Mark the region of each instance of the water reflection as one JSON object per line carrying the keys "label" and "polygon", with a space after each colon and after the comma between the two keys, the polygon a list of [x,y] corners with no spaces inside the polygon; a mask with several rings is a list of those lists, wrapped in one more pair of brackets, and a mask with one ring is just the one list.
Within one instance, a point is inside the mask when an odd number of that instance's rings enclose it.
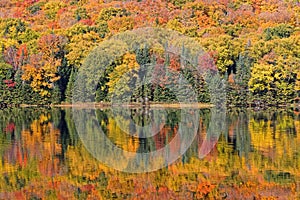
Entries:
{"label": "water reflection", "polygon": [[[199,116],[197,134],[192,138],[179,133],[180,128],[179,124],[188,110],[169,109],[161,111],[133,109],[128,112],[105,110],[94,110],[94,123],[98,123],[109,140],[119,148],[132,153],[143,152],[150,152],[163,148],[179,135],[179,139],[191,139],[192,143],[186,152],[174,163],[160,170],[139,175],[121,172],[112,169],[97,160],[87,149],[76,130],[76,126],[72,110],[68,109],[51,109],[23,108],[23,109],[0,110],[0,199],[47,198],[62,198],[81,199],[92,197],[99,199],[150,198],[184,198],[189,199],[214,197],[231,199],[246,198],[278,197],[295,199],[299,197],[299,182],[300,156],[299,152],[300,138],[300,114],[291,110],[283,110],[254,112],[247,110],[231,111],[227,113],[225,125],[215,123],[220,115],[216,115],[209,109],[197,110]],[[180,152],[180,141],[175,140],[174,144],[169,146],[167,151],[170,155]],[[150,137],[139,137],[148,135],[142,127],[149,127],[151,123],[153,129],[146,129],[149,133],[158,132]],[[210,130],[223,130],[220,136],[206,133]],[[126,159],[138,162],[145,161],[135,155]],[[118,163],[123,168],[136,166],[128,166],[124,159]],[[93,129],[85,133],[94,138]],[[187,117],[186,125],[192,120]],[[108,153],[112,150],[106,147]]]}
{"label": "water reflection", "polygon": [[[73,111],[75,124],[81,140],[89,152],[96,158],[112,168],[122,171],[134,173],[137,172],[147,172],[156,170],[164,167],[178,159],[187,149],[191,144],[197,134],[199,123],[199,109],[187,108],[178,110],[170,109],[154,109],[148,112],[151,116],[148,117],[149,124],[145,123],[146,117],[143,111],[136,111],[143,114],[141,116],[143,126],[135,123],[132,119],[132,114],[131,110],[122,108],[115,108],[105,112],[106,116],[100,115],[104,118],[96,118],[95,110],[87,109],[75,109]],[[104,128],[105,132],[101,128],[103,125],[103,120],[108,118],[108,122]]]}

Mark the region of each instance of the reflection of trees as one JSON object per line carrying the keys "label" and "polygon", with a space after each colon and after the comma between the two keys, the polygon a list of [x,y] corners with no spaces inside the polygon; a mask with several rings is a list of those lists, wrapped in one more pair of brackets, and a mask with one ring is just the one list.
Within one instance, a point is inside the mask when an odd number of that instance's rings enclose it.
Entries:
{"label": "reflection of trees", "polygon": [[[114,115],[109,111],[97,111],[97,117],[102,129],[106,134],[110,136],[113,141],[118,145],[123,146],[121,145],[129,141],[125,138],[136,138],[136,142],[140,144],[139,149],[138,147],[137,152],[148,152],[153,151],[159,149],[163,147],[173,138],[177,131],[178,127],[178,123],[180,119],[180,111],[175,109],[169,109],[164,112],[157,110],[150,110],[140,108],[142,109],[130,109],[127,113],[126,109],[114,109]],[[154,135],[152,138],[152,133]]]}
{"label": "reflection of trees", "polygon": [[249,132],[248,124],[249,122],[247,114],[245,111],[239,111],[236,117],[234,117],[235,125],[234,131],[235,141],[235,145],[234,143],[235,148],[238,152],[239,156],[242,156],[244,153],[247,158],[250,151],[251,145],[251,140]]}
{"label": "reflection of trees", "polygon": [[[8,123],[9,125],[1,135],[6,137],[6,141],[2,141],[7,146],[1,151],[1,156],[3,165],[0,166],[0,172],[10,172],[0,180],[1,186],[6,189],[11,188],[21,188],[30,183],[32,179],[41,175],[48,177],[54,176],[61,173],[60,156],[62,155],[62,151],[59,136],[60,138],[60,130],[53,124],[60,121],[60,114],[59,110],[55,110],[49,111],[41,109],[38,110],[34,109],[12,109],[0,121],[1,126],[2,126]],[[54,119],[50,117],[54,115]],[[0,112],[7,112],[5,110]],[[2,144],[0,147],[2,149]]]}
{"label": "reflection of trees", "polygon": [[[76,114],[75,124],[77,124],[77,129],[83,132],[80,136],[91,153],[99,159],[112,165],[118,160],[118,167],[128,165],[125,163],[136,163],[136,166],[128,166],[132,169],[138,169],[137,166],[145,161],[155,163],[162,166],[177,159],[189,146],[194,139],[198,124],[196,109],[184,109],[180,110],[168,109],[163,110],[157,109],[146,111],[141,109],[134,112],[132,110],[124,108],[114,108],[102,119],[96,119],[95,114],[93,110],[75,110]],[[98,116],[103,117],[104,115],[98,111]],[[154,166],[144,164],[146,168]],[[85,124],[80,124],[83,120]],[[157,155],[157,157],[152,155],[151,154]]]}
{"label": "reflection of trees", "polygon": [[[297,151],[299,144],[300,119],[297,113],[286,111],[266,111],[262,112],[242,111],[232,111],[227,114],[227,127],[220,137],[217,144],[207,156],[202,159],[197,158],[203,142],[207,136],[209,127],[217,131],[221,126],[214,123],[219,116],[209,110],[199,110],[200,117],[197,122],[201,125],[199,129],[197,138],[183,156],[169,167],[151,173],[135,175],[113,170],[99,162],[88,150],[77,134],[70,110],[38,110],[27,109],[0,110],[0,189],[0,196],[5,192],[21,190],[28,199],[32,196],[46,198],[50,192],[71,198],[93,195],[101,195],[108,199],[115,197],[120,198],[125,198],[131,195],[137,196],[145,194],[146,196],[166,194],[192,197],[205,189],[205,193],[213,196],[225,189],[231,199],[251,194],[251,197],[270,191],[281,193],[295,191],[295,181],[299,180],[300,157]],[[100,149],[104,156],[110,155],[113,162],[117,156],[116,164],[128,169],[139,166],[144,161],[145,168],[148,163],[146,158],[136,154],[127,154],[119,155],[100,137],[95,137],[98,133],[91,124],[99,123],[105,134],[109,136],[111,141],[119,141],[120,147],[126,149],[130,141],[123,136],[111,131],[110,126],[120,124],[127,130],[138,132],[143,112],[113,112],[109,110],[97,110],[94,117],[85,123],[77,124],[85,128],[84,138],[92,141],[97,138],[97,143],[92,148]],[[190,110],[167,109],[165,114],[149,111],[149,119],[143,123],[146,127],[151,121],[157,124],[157,129],[161,129],[156,136],[136,141],[139,145],[131,150],[138,152],[145,152],[160,149],[162,145],[169,144],[175,135],[179,135],[180,143],[192,139],[187,133],[194,122],[192,116],[184,118]],[[168,146],[166,151],[171,155],[181,150],[182,146],[175,144]],[[167,161],[158,157],[152,158],[148,159],[160,159],[161,165]],[[154,117],[166,119],[159,121],[152,121]],[[176,120],[184,124],[180,128]],[[130,124],[130,118],[135,122]],[[211,119],[213,114],[217,117]]]}
{"label": "reflection of trees", "polygon": [[265,162],[266,167],[272,168],[275,167],[280,170],[289,169],[294,169],[299,167],[299,163],[300,159],[298,155],[297,149],[299,145],[299,133],[296,132],[297,128],[295,125],[297,125],[297,120],[294,119],[293,113],[280,110],[276,112],[263,112],[253,113],[250,119],[249,128],[250,133],[255,154],[260,154]]}
{"label": "reflection of trees", "polygon": [[202,143],[198,153],[199,158],[204,158],[207,154],[211,153],[210,152],[214,147],[217,143],[220,135],[225,132],[226,126],[226,111],[222,108],[214,107],[216,108],[212,108],[211,111],[210,115],[211,115],[209,124],[208,125],[205,138]]}

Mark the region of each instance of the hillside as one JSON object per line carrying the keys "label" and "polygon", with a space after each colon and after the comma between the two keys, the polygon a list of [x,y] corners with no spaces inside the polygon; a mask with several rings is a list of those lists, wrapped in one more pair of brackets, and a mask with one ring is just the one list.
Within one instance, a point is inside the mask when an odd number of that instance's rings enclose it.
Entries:
{"label": "hillside", "polygon": [[[273,0],[267,1],[255,0],[243,0],[195,1],[186,0],[156,1],[109,1],[65,0],[61,1],[31,0],[0,0],[0,48],[1,52],[0,65],[0,106],[27,104],[55,104],[72,101],[72,94],[78,70],[85,70],[84,61],[93,49],[117,34],[140,28],[149,27],[173,30],[193,39],[202,47],[209,62],[213,62],[222,78],[226,80],[227,88],[227,97],[229,104],[246,106],[250,104],[276,105],[292,103],[295,98],[300,96],[300,34],[299,27],[300,5],[298,1],[287,1]],[[95,101],[110,101],[114,95],[121,95],[126,92],[126,86],[133,82],[137,86],[128,101],[138,101],[146,96],[150,101],[159,102],[171,102],[178,101],[174,92],[170,91],[167,86],[170,82],[165,72],[169,70],[173,79],[179,74],[183,74],[196,89],[198,102],[209,102],[211,99],[204,76],[185,70],[181,65],[178,55],[162,53],[166,49],[156,48],[152,46],[139,46],[133,51],[129,51],[105,66],[105,72],[98,82],[95,94]],[[140,80],[139,73],[147,63],[155,66],[155,72],[162,75],[160,80],[147,85],[137,85]],[[126,72],[128,76],[125,82],[120,80]]]}

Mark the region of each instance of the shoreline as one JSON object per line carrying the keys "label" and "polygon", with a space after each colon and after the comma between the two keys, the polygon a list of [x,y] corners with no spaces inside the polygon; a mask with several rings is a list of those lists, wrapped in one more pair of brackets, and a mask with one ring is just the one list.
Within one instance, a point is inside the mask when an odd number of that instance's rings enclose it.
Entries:
{"label": "shoreline", "polygon": [[[198,108],[200,109],[211,108],[215,106],[213,104],[205,103],[174,103],[152,102],[148,103],[150,104],[144,105],[140,103],[130,103],[126,104],[126,103],[113,104],[109,102],[103,102],[101,103],[83,103],[73,104],[69,103],[53,104],[44,105],[32,104],[22,104],[14,105],[14,104],[2,106],[0,104],[0,109],[11,108],[36,108],[40,107],[49,108],[71,108],[75,107],[80,108],[103,109],[107,109],[112,107],[129,108],[144,108],[148,109],[150,108],[154,109],[165,108]],[[300,104],[290,104],[284,105],[283,104],[279,105],[258,107],[250,106],[242,107],[246,109],[261,110],[266,110],[270,108],[292,108],[296,110],[300,110]],[[226,109],[242,108],[238,106],[232,106],[228,105]]]}
{"label": "shoreline", "polygon": [[48,105],[38,105],[22,104],[18,106],[22,108],[31,107],[40,107],[38,106],[47,107],[70,108],[76,107],[79,108],[109,108],[114,107],[133,108],[144,108],[142,107],[149,108],[210,108],[214,107],[214,105],[206,103],[190,103],[192,104],[184,103],[152,103],[145,105],[139,103],[119,104],[114,104],[106,102],[104,103],[85,103],[73,104],[67,103]]}

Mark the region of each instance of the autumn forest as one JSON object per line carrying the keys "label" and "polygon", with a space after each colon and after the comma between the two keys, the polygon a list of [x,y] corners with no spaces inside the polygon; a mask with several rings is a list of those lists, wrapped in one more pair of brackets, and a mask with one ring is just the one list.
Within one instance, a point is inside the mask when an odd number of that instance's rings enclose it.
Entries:
{"label": "autumn forest", "polygon": [[[179,0],[163,1],[96,1],[74,0],[54,1],[34,0],[10,1],[2,0],[0,8],[0,88],[1,108],[9,105],[32,104],[46,105],[72,101],[75,80],[79,70],[84,70],[84,61],[93,49],[113,36],[128,31],[145,27],[153,27],[173,30],[194,39],[203,49],[206,53],[207,58],[200,61],[206,65],[213,64],[225,81],[228,104],[235,106],[262,105],[284,105],[292,103],[299,99],[300,84],[299,55],[300,51],[299,38],[299,2],[275,0],[267,1],[246,1],[240,0],[200,1]],[[106,70],[96,86],[95,101],[110,101],[116,89],[120,93],[127,92],[123,89],[131,80],[124,83],[119,79],[125,72],[129,72],[131,77],[137,77],[134,81],[138,83],[138,75],[147,62],[156,65],[155,72],[163,74],[166,69],[173,73],[180,73],[194,86],[197,93],[199,102],[210,102],[210,96],[205,78],[181,67],[180,60],[177,55],[165,54],[163,47],[141,45],[130,50],[105,66]],[[139,97],[147,96],[152,102],[173,102],[177,99],[168,88],[168,81],[153,82],[135,89],[129,101],[137,101]]]}
{"label": "autumn forest", "polygon": [[0,199],[202,199],[300,199],[300,5],[299,0],[136,0],[129,1],[87,0],[0,0]]}

